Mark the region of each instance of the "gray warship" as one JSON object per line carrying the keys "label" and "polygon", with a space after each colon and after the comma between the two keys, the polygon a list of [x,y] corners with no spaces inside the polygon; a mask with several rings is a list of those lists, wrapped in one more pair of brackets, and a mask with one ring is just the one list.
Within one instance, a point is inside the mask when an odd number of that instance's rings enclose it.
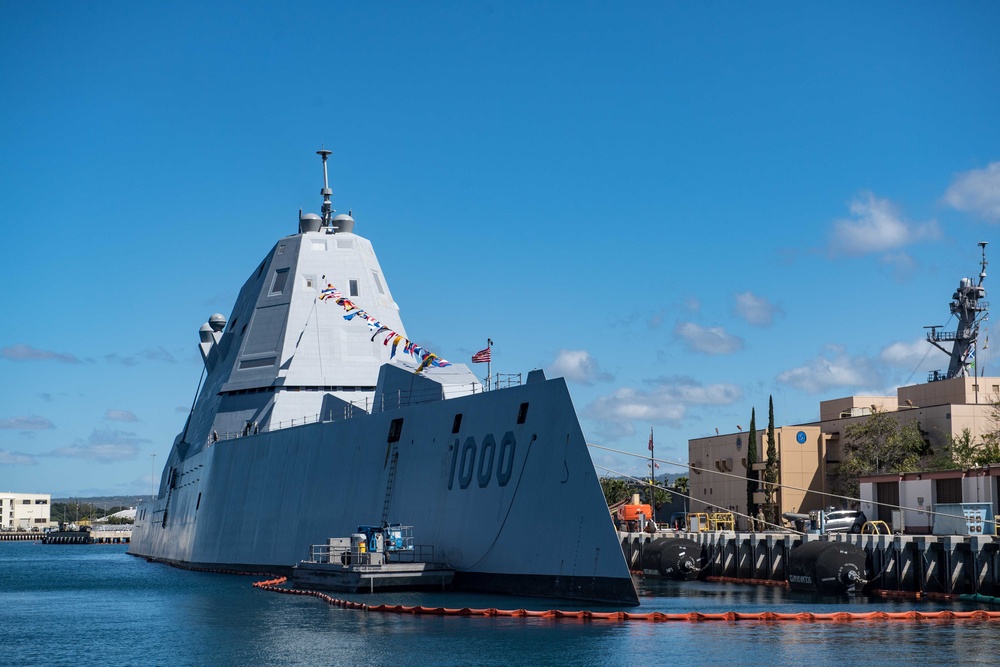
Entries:
{"label": "gray warship", "polygon": [[165,462],[156,496],[138,507],[129,554],[183,567],[214,570],[289,573],[314,545],[378,520],[415,526],[440,561],[455,571],[454,588],[636,605],[638,600],[565,380],[546,378],[540,369],[527,373],[525,381],[501,388],[485,386],[466,365],[448,362],[409,339],[371,242],[355,233],[353,217],[333,211],[327,168],[328,150],[321,150],[323,179],[321,215],[299,212],[298,232],[278,240],[244,283],[229,317],[213,314],[199,331],[204,368],[194,404]]}

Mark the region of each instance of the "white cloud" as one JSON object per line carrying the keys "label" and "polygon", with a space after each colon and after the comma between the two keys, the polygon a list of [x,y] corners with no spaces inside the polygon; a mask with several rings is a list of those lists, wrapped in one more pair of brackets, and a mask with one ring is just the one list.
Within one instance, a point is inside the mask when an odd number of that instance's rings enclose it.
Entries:
{"label": "white cloud", "polygon": [[10,360],[15,361],[55,360],[65,363],[80,363],[80,360],[74,355],[67,353],[61,353],[35,348],[28,345],[20,344],[0,348],[0,357]]}
{"label": "white cloud", "polygon": [[771,326],[775,316],[782,313],[781,309],[764,297],[758,296],[749,291],[735,294],[735,313],[749,324],[757,326]]}
{"label": "white cloud", "polygon": [[937,225],[934,221],[920,224],[910,223],[903,219],[890,200],[876,198],[873,193],[864,193],[861,197],[854,199],[848,207],[853,218],[834,221],[831,233],[830,250],[835,255],[859,256],[866,254],[890,251],[918,241],[936,239],[941,235]]}
{"label": "white cloud", "polygon": [[902,342],[894,343],[886,347],[880,352],[879,360],[887,365],[907,369],[919,368],[930,365],[934,367],[938,366],[944,353],[931,346],[924,338],[910,343]]}
{"label": "white cloud", "polygon": [[4,449],[0,449],[0,465],[34,465],[38,462],[31,455],[15,452],[11,452]]}
{"label": "white cloud", "polygon": [[133,366],[143,361],[158,361],[175,364],[176,360],[172,354],[162,347],[157,347],[144,350],[131,355],[123,356],[116,353],[105,355],[105,360],[110,363],[119,363],[126,366]]}
{"label": "white cloud", "polygon": [[598,363],[586,350],[560,350],[555,360],[548,368],[549,373],[556,377],[563,377],[570,381],[588,385],[598,382],[610,381],[614,379],[612,375],[600,370]]}
{"label": "white cloud", "polygon": [[0,419],[0,429],[21,430],[43,430],[55,428],[54,424],[47,418],[36,416],[19,416],[5,419]]}
{"label": "white cloud", "polygon": [[111,421],[134,422],[138,421],[137,417],[130,410],[118,410],[108,409],[106,415],[106,419]]}
{"label": "white cloud", "polygon": [[992,222],[1000,222],[1000,162],[993,162],[983,169],[973,170],[958,174],[945,193],[944,199],[947,204],[958,210],[973,213]]}
{"label": "white cloud", "polygon": [[612,394],[598,398],[583,409],[585,416],[604,424],[605,428],[600,429],[610,438],[614,439],[635,434],[634,420],[646,424],[664,424],[677,425],[686,417],[688,407],[692,405],[725,405],[734,403],[742,398],[742,389],[736,385],[727,383],[704,385],[690,378],[682,377],[665,377],[651,381],[652,389],[646,390],[626,387],[615,390]]}
{"label": "white cloud", "polygon": [[879,386],[881,383],[879,374],[870,360],[859,357],[849,357],[841,348],[831,348],[829,355],[816,357],[802,366],[784,371],[777,376],[777,381],[783,384],[788,384],[807,393],[817,393],[830,389],[844,387]]}
{"label": "white cloud", "polygon": [[692,322],[679,322],[675,328],[674,333],[685,342],[690,350],[713,355],[733,353],[744,349],[744,343],[742,339],[726,332],[723,327],[704,327]]}
{"label": "white cloud", "polygon": [[85,459],[102,463],[135,459],[138,453],[140,444],[151,442],[147,439],[139,438],[132,432],[104,429],[106,430],[95,429],[86,441],[80,441],[45,453],[44,456]]}

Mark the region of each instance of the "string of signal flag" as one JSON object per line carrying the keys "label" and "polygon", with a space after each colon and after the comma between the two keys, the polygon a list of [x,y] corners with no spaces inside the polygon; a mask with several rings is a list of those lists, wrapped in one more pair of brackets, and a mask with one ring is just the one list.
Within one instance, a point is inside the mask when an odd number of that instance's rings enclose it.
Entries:
{"label": "string of signal flag", "polygon": [[[344,319],[350,321],[356,317],[364,321],[373,333],[371,339],[372,343],[380,335],[384,333],[383,346],[391,346],[390,359],[395,357],[399,345],[403,344],[403,352],[420,361],[415,373],[419,373],[429,366],[438,367],[452,366],[450,362],[423,348],[386,326],[374,317],[347,298],[329,282],[319,296],[319,301],[333,301],[345,309]],[[491,363],[491,352],[492,340],[488,340],[488,347],[472,355],[472,363]]]}

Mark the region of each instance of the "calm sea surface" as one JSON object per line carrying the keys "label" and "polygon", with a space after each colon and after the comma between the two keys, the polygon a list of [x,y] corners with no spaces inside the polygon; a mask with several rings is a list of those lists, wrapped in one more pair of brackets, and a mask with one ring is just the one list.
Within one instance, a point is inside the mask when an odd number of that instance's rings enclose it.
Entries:
{"label": "calm sea surface", "polygon": [[[313,598],[275,594],[251,588],[252,577],[190,572],[127,556],[123,545],[52,545],[0,542],[0,665],[341,665],[672,665],[848,665],[999,664],[1000,621],[944,621],[779,622],[627,623],[572,620],[406,616],[337,609]],[[737,611],[816,612],[842,611],[965,610],[984,608],[971,604],[892,602],[801,597],[781,589],[691,582],[680,584],[649,579],[639,582],[642,606],[634,611],[701,612]],[[406,594],[351,597],[364,602],[436,606],[547,609],[580,607],[548,600],[454,593]]]}

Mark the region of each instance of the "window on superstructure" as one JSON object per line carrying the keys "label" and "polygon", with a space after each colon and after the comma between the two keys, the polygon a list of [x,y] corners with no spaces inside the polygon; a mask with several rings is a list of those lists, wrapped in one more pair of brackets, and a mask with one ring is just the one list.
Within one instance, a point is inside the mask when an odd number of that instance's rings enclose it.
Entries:
{"label": "window on superstructure", "polygon": [[452,434],[458,434],[461,426],[462,418],[462,412],[455,415],[453,423]]}
{"label": "window on superstructure", "polygon": [[372,270],[372,275],[376,286],[380,294],[385,294],[384,290],[377,271]]}
{"label": "window on superstructure", "polygon": [[522,403],[520,405],[517,417],[517,424],[524,424],[526,419],[527,414],[529,405],[528,403]]}
{"label": "window on superstructure", "polygon": [[349,283],[350,296],[355,296],[353,297],[359,296],[359,286],[357,280],[350,280]]}
{"label": "window on superstructure", "polygon": [[281,295],[287,280],[289,269],[287,268],[276,270],[270,291],[269,296]]}
{"label": "window on superstructure", "polygon": [[401,435],[403,420],[402,418],[392,420],[391,422],[387,440],[388,443],[398,442]]}

